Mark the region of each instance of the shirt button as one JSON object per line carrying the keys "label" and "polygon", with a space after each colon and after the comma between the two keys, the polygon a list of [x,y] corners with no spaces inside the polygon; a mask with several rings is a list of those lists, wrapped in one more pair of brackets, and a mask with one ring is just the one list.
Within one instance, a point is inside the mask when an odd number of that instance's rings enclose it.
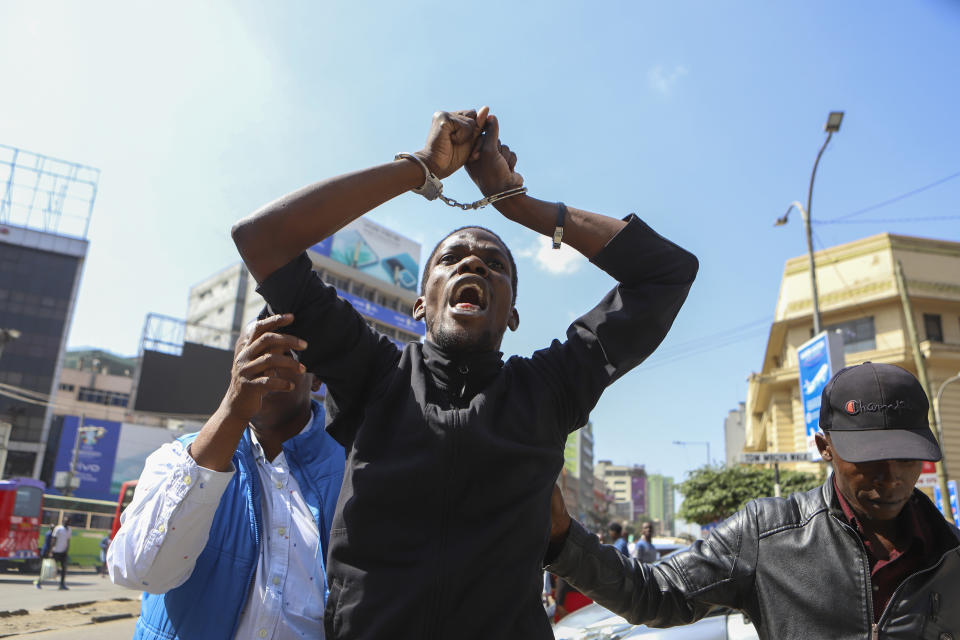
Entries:
{"label": "shirt button", "polygon": [[278,533],[281,535],[285,535],[286,531],[287,530],[283,527],[281,527],[278,529]]}
{"label": "shirt button", "polygon": [[158,532],[163,533],[165,530],[166,529],[164,524],[160,524],[159,526],[158,524],[157,530]]}
{"label": "shirt button", "polygon": [[267,636],[267,630],[265,629],[260,629],[258,633],[259,637],[262,638],[266,638]]}
{"label": "shirt button", "polygon": [[185,478],[184,476],[183,483],[186,485],[190,485],[192,481],[192,479],[190,476],[186,476]]}
{"label": "shirt button", "polygon": [[275,585],[279,585],[280,583],[280,578],[276,576],[273,579],[273,584]]}
{"label": "shirt button", "polygon": [[275,482],[275,487],[278,489],[282,488],[282,482],[278,481]]}

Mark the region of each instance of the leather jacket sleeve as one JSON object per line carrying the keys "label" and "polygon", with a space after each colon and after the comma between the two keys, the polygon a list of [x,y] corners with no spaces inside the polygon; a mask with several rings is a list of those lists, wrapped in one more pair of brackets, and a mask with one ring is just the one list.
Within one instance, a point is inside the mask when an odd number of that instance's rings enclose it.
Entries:
{"label": "leather jacket sleeve", "polygon": [[706,540],[699,540],[689,547],[656,564],[645,564],[619,553],[614,547],[601,544],[597,538],[576,521],[572,522],[566,542],[546,569],[568,581],[588,597],[634,624],[645,624],[652,627],[665,627],[690,623],[704,616],[716,605],[740,609],[752,590],[757,544],[755,509],[748,506],[718,526]]}

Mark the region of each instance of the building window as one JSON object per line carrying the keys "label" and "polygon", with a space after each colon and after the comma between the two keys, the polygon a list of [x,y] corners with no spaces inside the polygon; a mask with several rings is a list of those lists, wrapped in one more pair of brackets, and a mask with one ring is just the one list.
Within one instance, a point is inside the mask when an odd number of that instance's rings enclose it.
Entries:
{"label": "building window", "polygon": [[924,325],[925,329],[925,335],[929,341],[941,343],[943,342],[943,336],[941,318],[940,314],[923,314]]}
{"label": "building window", "polygon": [[123,393],[99,390],[94,388],[80,387],[77,398],[79,401],[105,405],[105,406],[124,407],[128,407],[129,394]]}
{"label": "building window", "polygon": [[64,383],[60,383],[59,385],[59,389],[63,391],[72,392],[75,390],[75,385],[71,384]]}
{"label": "building window", "polygon": [[871,316],[829,326],[824,330],[838,332],[843,336],[845,354],[871,350],[876,348],[874,320]]}

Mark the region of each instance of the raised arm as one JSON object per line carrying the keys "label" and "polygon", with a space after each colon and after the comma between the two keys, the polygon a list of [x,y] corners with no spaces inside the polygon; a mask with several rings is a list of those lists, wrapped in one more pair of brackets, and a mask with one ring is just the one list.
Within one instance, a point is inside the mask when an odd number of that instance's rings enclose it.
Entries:
{"label": "raised arm", "polygon": [[[523,185],[523,177],[514,170],[518,156],[499,140],[499,123],[496,117],[491,115],[486,120],[480,143],[479,153],[475,154],[466,166],[468,172],[483,194],[487,196]],[[562,241],[577,250],[591,260],[626,223],[616,218],[567,206]],[[553,236],[558,220],[558,203],[543,201],[524,194],[497,201],[494,205],[506,218],[547,236]]]}
{"label": "raised arm", "polygon": [[[235,224],[232,230],[232,236],[245,263],[256,280],[260,282],[305,250],[376,207],[401,194],[424,184],[425,176],[422,166],[411,160],[391,162],[335,177],[304,187],[269,204]],[[424,149],[415,153],[438,178],[444,178],[463,166],[473,151],[487,117],[488,107],[483,107],[477,111],[435,112]]]}
{"label": "raised arm", "polygon": [[579,523],[570,519],[560,489],[555,487],[552,499],[550,543],[545,561],[547,570],[570,583],[591,599],[634,624],[645,624],[652,627],[666,627],[690,623],[704,616],[715,606],[725,606],[736,609],[746,609],[752,586],[757,553],[757,535],[746,510],[740,511],[723,523],[705,540],[698,540],[691,547],[655,564],[646,564],[623,555],[612,546],[603,544]]}

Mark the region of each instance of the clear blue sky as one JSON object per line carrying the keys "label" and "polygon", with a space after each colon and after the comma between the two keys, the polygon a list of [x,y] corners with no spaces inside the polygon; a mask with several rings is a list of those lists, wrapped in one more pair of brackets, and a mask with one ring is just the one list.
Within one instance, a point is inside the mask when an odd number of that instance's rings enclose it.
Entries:
{"label": "clear blue sky", "polygon": [[[635,211],[657,230],[699,255],[701,274],[661,351],[610,389],[593,414],[597,456],[681,477],[704,460],[703,447],[677,448],[672,440],[710,440],[714,458],[722,458],[722,419],[745,396],[747,375],[759,368],[785,260],[805,251],[799,216],[786,227],[771,226],[791,200],[803,200],[827,112],[846,110],[846,119],[820,164],[814,203],[814,220],[837,218],[960,171],[960,81],[960,4],[948,0],[856,2],[361,2],[14,2],[0,4],[0,142],[98,167],[103,172],[89,236],[91,244],[69,343],[135,354],[146,312],[183,316],[189,286],[238,259],[228,233],[231,223],[267,201],[313,180],[388,160],[395,152],[420,148],[433,110],[491,105],[533,195],[619,216]],[[449,229],[475,220],[501,233],[519,256],[521,328],[504,342],[505,352],[527,354],[563,333],[570,320],[590,308],[613,283],[583,259],[540,261],[536,236],[499,218],[493,209],[470,215],[406,194],[371,215],[429,248]],[[893,220],[815,226],[820,248],[885,231],[960,241],[960,178],[851,220]],[[447,181],[447,193],[472,200],[477,192],[465,175]]]}

